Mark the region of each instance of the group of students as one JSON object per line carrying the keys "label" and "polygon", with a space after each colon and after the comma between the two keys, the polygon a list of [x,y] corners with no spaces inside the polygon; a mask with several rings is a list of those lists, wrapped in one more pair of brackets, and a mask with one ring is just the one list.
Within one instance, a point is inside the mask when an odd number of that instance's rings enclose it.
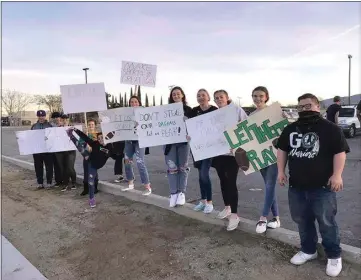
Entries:
{"label": "group of students", "polygon": [[[265,184],[265,195],[260,217],[256,225],[256,233],[263,233],[269,228],[280,228],[279,210],[275,193],[277,180],[281,186],[288,185],[289,206],[292,218],[298,225],[301,242],[301,250],[291,260],[291,264],[300,265],[317,257],[317,234],[315,223],[317,219],[324,248],[328,259],[326,273],[330,276],[338,276],[342,269],[341,251],[339,231],[335,218],[337,211],[336,192],[343,189],[342,175],[349,147],[342,132],[338,126],[322,117],[320,113],[320,102],[314,94],[306,93],[298,98],[298,120],[288,125],[283,131],[277,142],[277,163],[260,170]],[[238,198],[237,179],[239,167],[232,153],[195,162],[194,166],[198,169],[201,200],[194,208],[195,211],[202,211],[207,214],[213,212],[212,193],[212,185],[209,174],[211,166],[215,168],[219,178],[225,207],[217,216],[221,219],[228,219],[227,231],[235,230],[241,220],[237,214]],[[95,207],[94,191],[97,178],[97,170],[104,166],[108,158],[114,156],[113,148],[110,144],[104,145],[102,133],[87,135],[75,128],[69,128],[66,132],[84,158],[84,164],[87,168],[90,200],[90,207]],[[190,155],[189,136],[186,142],[167,145],[163,147],[170,194],[169,207],[184,205],[189,171],[188,160]],[[197,92],[198,107],[191,108],[187,105],[185,92],[179,87],[173,87],[170,93],[169,103],[183,103],[184,114],[185,118],[192,118],[228,106],[237,106],[238,121],[243,121],[248,117],[244,110],[233,103],[225,90],[214,91],[213,97],[217,107],[210,105],[211,95],[203,88]],[[137,141],[125,141],[124,151],[127,186],[124,191],[134,189],[133,157],[135,157],[144,191],[142,195],[150,195],[152,191],[147,168],[144,160],[145,148],[140,148]],[[252,99],[257,109],[251,114],[256,114],[267,106],[269,99],[269,93],[266,87],[257,87],[252,92]],[[143,106],[137,96],[132,96],[128,102],[132,107]],[[285,171],[287,162],[290,176],[288,181]],[[267,220],[271,211],[273,218]]]}

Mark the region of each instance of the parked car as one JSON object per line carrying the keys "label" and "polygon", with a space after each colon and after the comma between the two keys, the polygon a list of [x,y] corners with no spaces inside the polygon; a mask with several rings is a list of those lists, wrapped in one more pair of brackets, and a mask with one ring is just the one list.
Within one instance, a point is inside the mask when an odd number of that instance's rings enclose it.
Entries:
{"label": "parked car", "polygon": [[343,106],[342,106],[339,112],[339,124],[338,124],[342,129],[346,136],[347,137],[351,138],[355,137],[356,133],[361,131],[361,126],[360,122],[357,117],[357,111],[356,109],[357,105],[347,105]]}
{"label": "parked car", "polygon": [[10,126],[10,122],[8,117],[1,117],[1,126]]}

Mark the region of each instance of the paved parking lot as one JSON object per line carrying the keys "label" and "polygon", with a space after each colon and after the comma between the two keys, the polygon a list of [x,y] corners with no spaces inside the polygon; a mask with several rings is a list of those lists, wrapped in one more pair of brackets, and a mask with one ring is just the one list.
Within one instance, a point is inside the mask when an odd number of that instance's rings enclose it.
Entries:
{"label": "paved parking lot", "polygon": [[[348,140],[352,152],[348,155],[344,175],[345,190],[338,194],[338,213],[337,218],[340,228],[342,243],[348,244],[354,246],[361,247],[361,220],[355,217],[360,217],[361,213],[361,190],[360,186],[361,178],[361,135]],[[257,173],[246,176],[240,172],[238,178],[239,200],[239,213],[242,217],[254,220],[258,220],[263,202],[263,181],[261,175]],[[164,158],[160,147],[151,147],[150,154],[146,158],[154,193],[164,196],[169,196],[168,184],[166,176]],[[32,156],[20,156],[14,132],[20,130],[27,130],[27,127],[6,127],[2,129],[2,155],[8,156],[27,161],[32,162]],[[278,197],[282,227],[292,230],[298,230],[291,219],[288,207],[287,189],[278,187]],[[192,167],[188,182],[187,201],[190,202],[196,201],[199,197],[199,187],[197,170]],[[218,178],[214,169],[211,169],[211,177],[213,185],[214,200],[215,208],[219,209],[223,208],[223,202]],[[114,181],[113,171],[114,161],[110,159],[104,168],[99,173],[101,180]],[[77,154],[76,168],[77,174],[83,174],[81,154]],[[139,188],[140,180],[136,170],[136,188]],[[192,166],[191,160],[189,165]]]}

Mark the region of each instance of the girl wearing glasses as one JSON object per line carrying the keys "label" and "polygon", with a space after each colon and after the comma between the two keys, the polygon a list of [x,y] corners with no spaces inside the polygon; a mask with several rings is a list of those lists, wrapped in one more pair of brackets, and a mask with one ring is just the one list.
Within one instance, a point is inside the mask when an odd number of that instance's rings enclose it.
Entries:
{"label": "girl wearing glasses", "polygon": [[[237,213],[238,203],[238,198],[237,179],[239,167],[233,154],[229,152],[229,154],[218,156],[213,158],[212,166],[216,169],[220,182],[222,194],[225,206],[224,210],[219,213],[218,218],[222,219],[229,218],[229,222],[227,228],[228,232],[236,229],[240,221],[239,217]],[[222,108],[226,106],[236,106],[229,98],[228,93],[224,90],[219,90],[214,93],[215,104],[217,104],[218,108]],[[237,106],[238,116],[238,122],[244,121],[247,117],[247,115],[243,109]]]}

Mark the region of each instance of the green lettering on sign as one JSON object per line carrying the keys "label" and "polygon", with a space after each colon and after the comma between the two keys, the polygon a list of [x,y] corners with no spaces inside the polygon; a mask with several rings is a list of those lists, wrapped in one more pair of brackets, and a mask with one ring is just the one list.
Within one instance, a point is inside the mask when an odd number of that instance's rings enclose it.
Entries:
{"label": "green lettering on sign", "polygon": [[234,149],[239,147],[239,143],[236,143],[236,144],[231,141],[233,140],[231,140],[229,135],[227,131],[225,131],[224,133],[224,137],[225,136],[228,143],[231,149]]}

